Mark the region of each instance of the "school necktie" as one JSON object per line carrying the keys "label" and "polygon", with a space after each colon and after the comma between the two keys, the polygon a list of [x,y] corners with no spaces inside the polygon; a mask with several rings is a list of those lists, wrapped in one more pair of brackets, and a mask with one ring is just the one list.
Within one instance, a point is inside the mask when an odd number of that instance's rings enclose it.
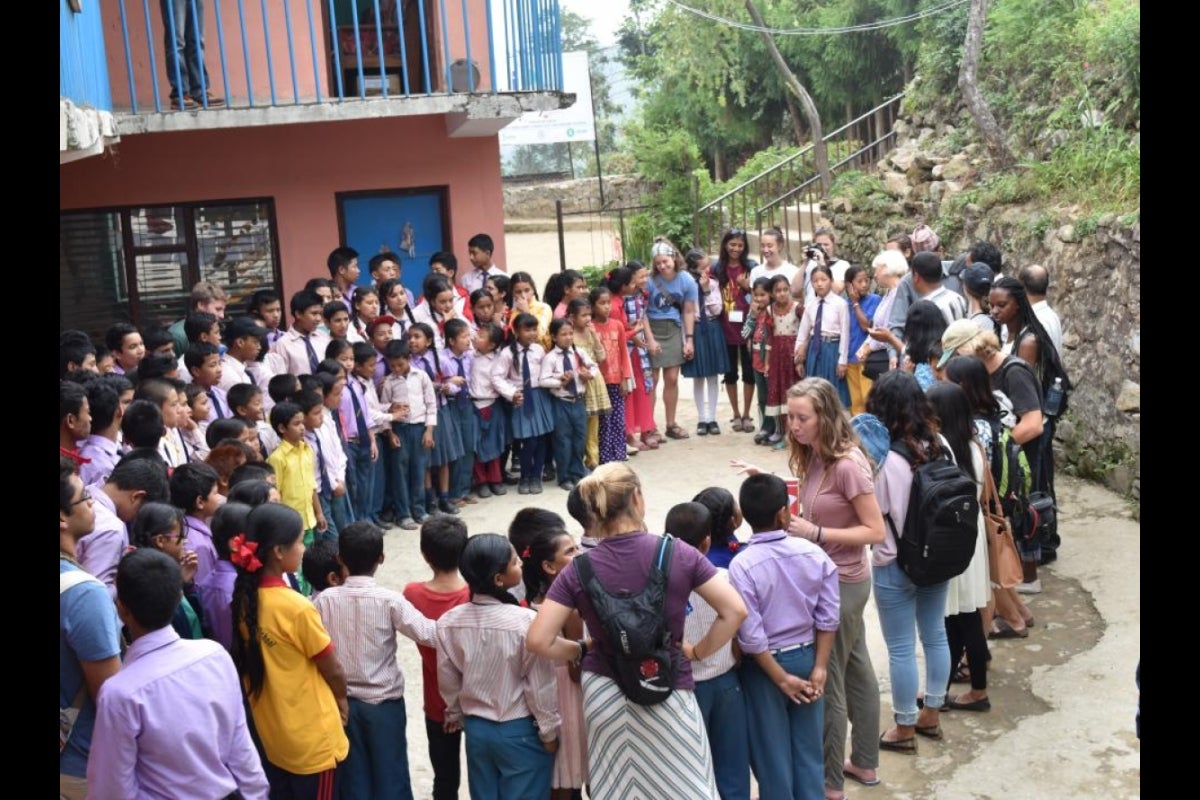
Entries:
{"label": "school necktie", "polygon": [[342,421],[340,409],[332,412],[331,417],[332,415],[340,441],[344,443],[346,439]]}
{"label": "school necktie", "polygon": [[318,370],[318,366],[320,361],[313,346],[310,338],[311,334],[304,334],[302,337],[304,341],[312,374],[316,374]]}
{"label": "school necktie", "polygon": [[[364,416],[362,405],[357,393],[351,388],[351,398],[354,411],[360,444],[369,445],[369,429]],[[361,385],[355,380],[354,385],[358,386],[359,390],[363,390]]]}
{"label": "school necktie", "polygon": [[215,391],[210,388],[207,392],[208,397],[216,414],[217,419],[224,419],[227,415],[222,407]]}
{"label": "school necktie", "polygon": [[521,367],[523,384],[523,394],[524,400],[522,404],[523,412],[525,416],[533,416],[533,411],[531,393],[532,386],[529,362],[529,350],[527,348],[523,350]]}
{"label": "school necktie", "polygon": [[[573,367],[571,360],[571,355],[567,350],[562,350],[563,360],[563,364],[564,372],[568,372],[572,371]],[[578,394],[576,381],[573,377],[565,388],[573,400]]]}
{"label": "school necktie", "polygon": [[817,341],[821,336],[822,320],[823,315],[824,299],[822,298],[819,302],[815,316],[812,338]]}
{"label": "school necktie", "polygon": [[332,492],[332,488],[326,474],[325,461],[323,453],[323,447],[319,435],[313,433],[313,439],[316,445],[318,465],[318,472],[319,476],[318,481],[321,492],[328,494]]}
{"label": "school necktie", "polygon": [[469,389],[465,381],[466,377],[464,363],[465,355],[453,357],[457,364],[457,375],[464,378],[464,383],[456,396],[456,401],[460,408],[466,407],[470,402],[470,396]]}

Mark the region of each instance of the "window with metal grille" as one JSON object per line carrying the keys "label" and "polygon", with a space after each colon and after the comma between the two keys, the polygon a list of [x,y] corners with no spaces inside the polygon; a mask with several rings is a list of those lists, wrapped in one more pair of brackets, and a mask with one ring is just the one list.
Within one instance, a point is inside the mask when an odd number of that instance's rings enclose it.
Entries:
{"label": "window with metal grille", "polygon": [[184,316],[191,287],[199,281],[210,281],[224,288],[229,296],[227,315],[242,312],[249,297],[256,289],[281,287],[272,199],[250,199],[60,213],[60,330],[71,328],[83,330],[99,341],[114,322],[127,321],[144,328],[154,324],[168,325]]}

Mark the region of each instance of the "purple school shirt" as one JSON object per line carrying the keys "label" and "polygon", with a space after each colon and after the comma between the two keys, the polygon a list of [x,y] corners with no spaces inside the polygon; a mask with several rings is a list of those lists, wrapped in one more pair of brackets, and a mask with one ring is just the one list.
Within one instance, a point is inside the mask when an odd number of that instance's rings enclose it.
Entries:
{"label": "purple school shirt", "polygon": [[85,570],[106,584],[111,597],[115,598],[115,575],[118,563],[129,543],[127,526],[117,515],[114,503],[100,485],[88,490],[94,501],[93,506],[95,519],[93,532],[84,536],[76,543],[76,559]]}
{"label": "purple school shirt", "polygon": [[738,631],[738,641],[745,654],[750,655],[814,641],[816,631],[836,631],[839,623],[839,591],[837,566],[819,546],[805,539],[789,536],[785,530],[754,533],[748,544],[733,560],[729,568],[729,580],[747,605],[748,614]]}
{"label": "purple school shirt", "polygon": [[185,549],[194,551],[197,555],[197,569],[194,579],[197,583],[202,580],[213,570],[218,558],[213,542],[211,529],[207,523],[189,514],[185,519],[187,530]]}
{"label": "purple school shirt", "polygon": [[230,656],[217,643],[206,640],[183,641],[169,625],[137,638],[127,651],[121,670],[106,681],[99,696],[98,712],[89,760],[88,797],[92,800],[125,800],[129,798],[208,797],[225,797],[236,791],[246,800],[267,800],[270,788],[248,730],[239,679]]}
{"label": "purple school shirt", "polygon": [[205,624],[208,626],[210,635],[228,651],[232,650],[233,627],[231,606],[234,586],[238,572],[230,561],[218,560],[210,573],[202,580],[196,580],[196,586],[199,596]]}
{"label": "purple school shirt", "polygon": [[90,459],[90,463],[85,463],[81,465],[79,470],[80,478],[84,486],[105,482],[120,458],[120,450],[116,442],[101,436],[92,434],[78,444],[79,455],[86,458]]}
{"label": "purple school shirt", "polygon": [[[646,583],[661,537],[651,533],[631,533],[605,539],[588,551],[588,556],[599,583],[610,593],[621,591],[641,592]],[[672,640],[672,651],[679,665],[676,688],[694,689],[691,665],[681,652],[686,607],[690,593],[717,575],[717,570],[698,550],[679,540],[675,540],[668,579],[665,613]],[[595,647],[583,658],[582,669],[616,679],[607,659],[608,646],[604,640],[603,628],[573,564],[567,566],[557,577],[547,594],[548,599],[581,612],[588,630],[594,635]]]}

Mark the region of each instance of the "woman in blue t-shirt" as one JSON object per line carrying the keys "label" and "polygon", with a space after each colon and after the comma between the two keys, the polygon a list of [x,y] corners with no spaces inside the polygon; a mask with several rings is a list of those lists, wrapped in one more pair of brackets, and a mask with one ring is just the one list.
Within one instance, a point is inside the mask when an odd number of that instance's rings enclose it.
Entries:
{"label": "woman in blue t-shirt", "polygon": [[661,236],[652,247],[652,277],[648,284],[649,306],[647,311],[652,337],[649,347],[655,394],[651,398],[651,408],[662,376],[663,400],[666,417],[666,436],[673,439],[685,439],[690,437],[676,421],[680,366],[694,357],[694,342],[693,337],[698,301],[698,290],[695,280],[686,272],[684,260],[677,249]]}

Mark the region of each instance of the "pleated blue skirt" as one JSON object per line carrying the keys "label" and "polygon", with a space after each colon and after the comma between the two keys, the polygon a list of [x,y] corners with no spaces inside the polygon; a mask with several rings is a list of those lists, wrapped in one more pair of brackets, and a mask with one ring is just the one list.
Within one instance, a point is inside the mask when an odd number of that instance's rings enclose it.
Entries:
{"label": "pleated blue skirt", "polygon": [[462,457],[465,451],[456,415],[449,405],[440,405],[437,414],[437,424],[434,431],[434,446],[430,454],[429,466],[439,466],[452,463]]}
{"label": "pleated blue skirt", "polygon": [[512,435],[514,439],[526,439],[544,435],[554,429],[553,411],[546,389],[532,387],[524,391],[524,401],[521,406],[513,406],[511,414]]}

